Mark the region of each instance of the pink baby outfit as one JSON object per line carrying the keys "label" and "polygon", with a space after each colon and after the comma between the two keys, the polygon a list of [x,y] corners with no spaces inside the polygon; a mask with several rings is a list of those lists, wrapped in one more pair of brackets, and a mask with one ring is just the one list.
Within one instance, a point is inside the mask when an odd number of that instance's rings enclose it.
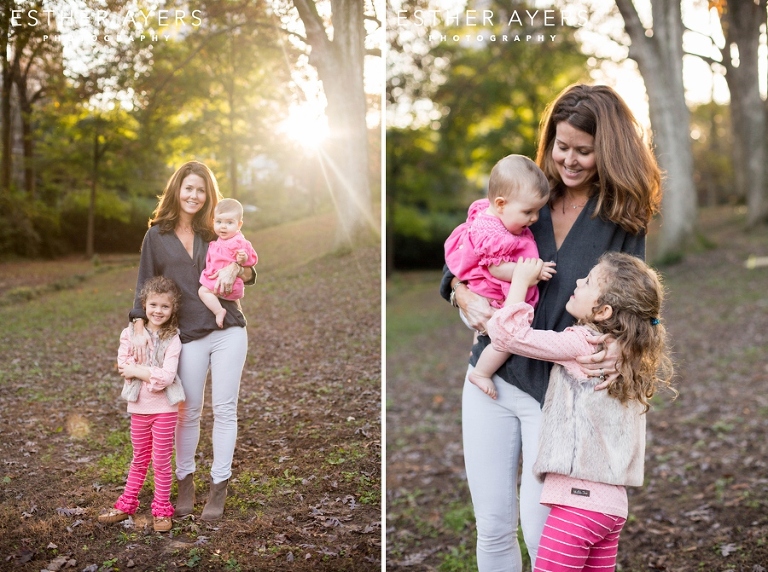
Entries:
{"label": "pink baby outfit", "polygon": [[[213,292],[217,281],[211,278],[212,274],[236,261],[237,250],[242,250],[246,252],[247,260],[243,266],[254,266],[258,261],[257,254],[249,241],[238,231],[235,235],[228,239],[219,238],[215,241],[210,242],[206,258],[205,268],[200,277],[200,284],[206,287]],[[238,277],[232,287],[232,292],[228,295],[218,295],[219,298],[233,301],[241,299],[244,295],[244,284],[242,279]]]}
{"label": "pink baby outfit", "polygon": [[[138,496],[144,482],[151,461],[153,466],[155,490],[151,510],[154,517],[173,517],[174,508],[170,501],[172,478],[171,462],[179,404],[170,405],[163,389],[174,381],[182,346],[179,336],[175,335],[166,348],[164,355],[156,358],[159,366],[150,366],[150,382],[142,382],[137,402],[128,402],[127,410],[131,413],[131,439],[133,450],[133,457],[123,493],[116,502],[114,507],[128,514],[134,514],[139,506]],[[118,364],[135,364],[131,349],[131,326],[121,332],[118,354]],[[159,341],[156,334],[149,332],[150,336],[148,354],[153,355]]]}
{"label": "pink baby outfit", "polygon": [[[471,291],[487,298],[495,308],[501,308],[509,290],[510,283],[493,277],[487,268],[491,265],[497,265],[503,262],[517,262],[519,257],[530,258],[538,258],[539,254],[533,235],[529,228],[525,227],[519,236],[509,232],[498,218],[486,213],[491,204],[487,198],[473,202],[469,207],[467,221],[456,228],[445,242],[445,262],[452,274],[465,283]],[[526,296],[526,302],[535,307],[539,297],[538,286],[530,286]]]}

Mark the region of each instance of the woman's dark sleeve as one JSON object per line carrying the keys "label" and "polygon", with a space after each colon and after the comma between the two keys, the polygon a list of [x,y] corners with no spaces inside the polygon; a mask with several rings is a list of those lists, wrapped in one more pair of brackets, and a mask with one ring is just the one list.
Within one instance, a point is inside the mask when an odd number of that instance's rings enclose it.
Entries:
{"label": "woman's dark sleeve", "polygon": [[451,282],[454,276],[450,271],[446,265],[444,265],[443,270],[443,274],[440,285],[440,294],[446,301],[450,301],[451,287]]}
{"label": "woman's dark sleeve", "polygon": [[156,275],[152,244],[149,231],[145,235],[142,243],[138,274],[133,307],[129,313],[129,320],[136,318],[141,318],[146,320],[146,314],[143,308],[140,298],[140,292],[145,282]]}
{"label": "woman's dark sleeve", "polygon": [[622,252],[635,256],[643,260],[646,258],[646,237],[645,233],[641,233],[633,235],[627,233],[623,245]]}
{"label": "woman's dark sleeve", "polygon": [[257,275],[256,269],[254,264],[254,266],[250,266],[247,268],[251,268],[252,275],[250,279],[246,281],[246,280],[242,281],[245,286],[250,286],[255,284]]}

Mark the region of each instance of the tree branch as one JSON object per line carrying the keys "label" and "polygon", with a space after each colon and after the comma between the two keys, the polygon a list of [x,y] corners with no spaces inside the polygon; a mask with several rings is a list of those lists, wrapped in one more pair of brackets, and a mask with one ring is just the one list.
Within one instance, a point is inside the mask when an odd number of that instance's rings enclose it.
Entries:
{"label": "tree branch", "polygon": [[310,46],[319,51],[325,51],[331,43],[326,33],[325,28],[314,1],[310,0],[293,0],[293,3],[297,10],[306,30],[307,40]]}

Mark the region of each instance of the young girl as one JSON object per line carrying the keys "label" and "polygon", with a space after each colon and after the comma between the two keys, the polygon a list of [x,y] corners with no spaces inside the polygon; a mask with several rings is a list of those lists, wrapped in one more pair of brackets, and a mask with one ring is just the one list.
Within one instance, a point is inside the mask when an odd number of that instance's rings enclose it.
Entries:
{"label": "young girl", "polygon": [[240,266],[248,266],[253,267],[258,261],[258,257],[250,242],[244,238],[240,231],[243,223],[243,208],[240,202],[234,199],[223,199],[218,202],[214,212],[214,230],[219,239],[210,243],[206,259],[206,266],[200,277],[199,297],[208,308],[214,313],[218,327],[223,328],[226,311],[219,302],[219,297],[233,301],[241,299],[244,295],[244,281],[239,277],[233,285],[231,293],[225,295],[221,293],[217,296],[214,292],[217,272],[234,261]]}
{"label": "young girl", "polygon": [[[467,221],[456,228],[445,242],[445,258],[448,268],[459,280],[453,290],[461,283],[466,284],[470,290],[489,299],[493,307],[501,308],[508,291],[514,265],[519,257],[538,257],[538,250],[529,226],[538,220],[538,214],[549,198],[549,185],[545,175],[533,161],[521,155],[508,155],[496,163],[491,172],[488,187],[488,197],[474,202],[469,208]],[[470,381],[495,400],[497,393],[491,377],[509,357],[509,353],[497,351],[489,345],[482,353],[473,371],[469,375]],[[549,280],[554,273],[554,263],[548,262],[542,266],[539,280]],[[535,307],[538,300],[538,288],[533,284],[527,291],[525,301]],[[468,323],[460,311],[463,320]]]}
{"label": "young girl", "polygon": [[126,381],[126,390],[137,380],[141,380],[138,397],[130,398],[130,391],[124,391],[123,396],[129,400],[127,409],[131,416],[131,437],[133,456],[123,494],[119,497],[113,508],[98,517],[100,523],[115,523],[124,520],[135,513],[139,505],[138,494],[144,482],[151,459],[153,465],[155,490],[151,507],[155,531],[165,532],[171,530],[174,508],[170,502],[172,478],[171,461],[179,400],[183,400],[183,391],[175,376],[182,346],[178,333],[177,315],[181,294],[176,284],[168,278],[158,276],[146,281],[139,295],[147,317],[146,330],[150,333],[149,363],[145,365],[137,364],[132,355],[131,337],[133,333],[133,322],[121,332],[118,354],[118,370]]}
{"label": "young girl", "polygon": [[[611,252],[603,255],[587,277],[579,281],[565,308],[578,321],[576,325],[560,332],[531,329],[534,309],[524,301],[526,289],[537,281],[543,263],[537,259],[520,260],[515,267],[508,297],[502,310],[497,311],[488,323],[488,332],[496,349],[554,363],[544,404],[538,456],[532,470],[537,478],[545,481],[540,503],[552,507],[538,548],[534,572],[594,570],[611,570],[615,568],[619,536],[629,511],[625,486],[641,486],[643,482],[646,413],[650,406],[649,401],[660,385],[668,387],[672,373],[664,328],[659,319],[663,296],[663,289],[658,275],[638,258],[622,253]],[[576,357],[588,354],[592,347],[587,339],[596,334],[607,335],[615,339],[621,350],[618,378],[611,383],[606,391],[595,391],[594,386],[605,377],[585,378]]]}

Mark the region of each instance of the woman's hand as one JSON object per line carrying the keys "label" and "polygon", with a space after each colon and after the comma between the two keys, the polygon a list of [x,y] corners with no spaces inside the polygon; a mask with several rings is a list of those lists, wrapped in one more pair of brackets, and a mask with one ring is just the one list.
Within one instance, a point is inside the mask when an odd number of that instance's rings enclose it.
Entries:
{"label": "woman's hand", "polygon": [[230,294],[241,267],[237,263],[233,262],[227,266],[215,272],[211,276],[211,278],[216,280],[213,292],[218,296],[225,296]]}
{"label": "woman's hand", "polygon": [[132,354],[136,363],[141,364],[146,363],[148,356],[148,350],[150,337],[144,326],[143,320],[137,319],[133,324],[133,335],[131,336]]}
{"label": "woman's hand", "polygon": [[488,320],[493,314],[494,310],[486,298],[472,292],[464,285],[456,288],[454,296],[457,304],[462,311],[469,325],[482,335],[486,335],[486,324]]}
{"label": "woman's hand", "polygon": [[586,340],[591,344],[596,346],[597,351],[591,355],[576,357],[577,361],[581,364],[581,368],[587,377],[596,377],[600,379],[600,383],[594,387],[596,391],[605,389],[619,376],[618,367],[618,362],[620,358],[620,349],[615,339],[606,334],[591,336]]}

